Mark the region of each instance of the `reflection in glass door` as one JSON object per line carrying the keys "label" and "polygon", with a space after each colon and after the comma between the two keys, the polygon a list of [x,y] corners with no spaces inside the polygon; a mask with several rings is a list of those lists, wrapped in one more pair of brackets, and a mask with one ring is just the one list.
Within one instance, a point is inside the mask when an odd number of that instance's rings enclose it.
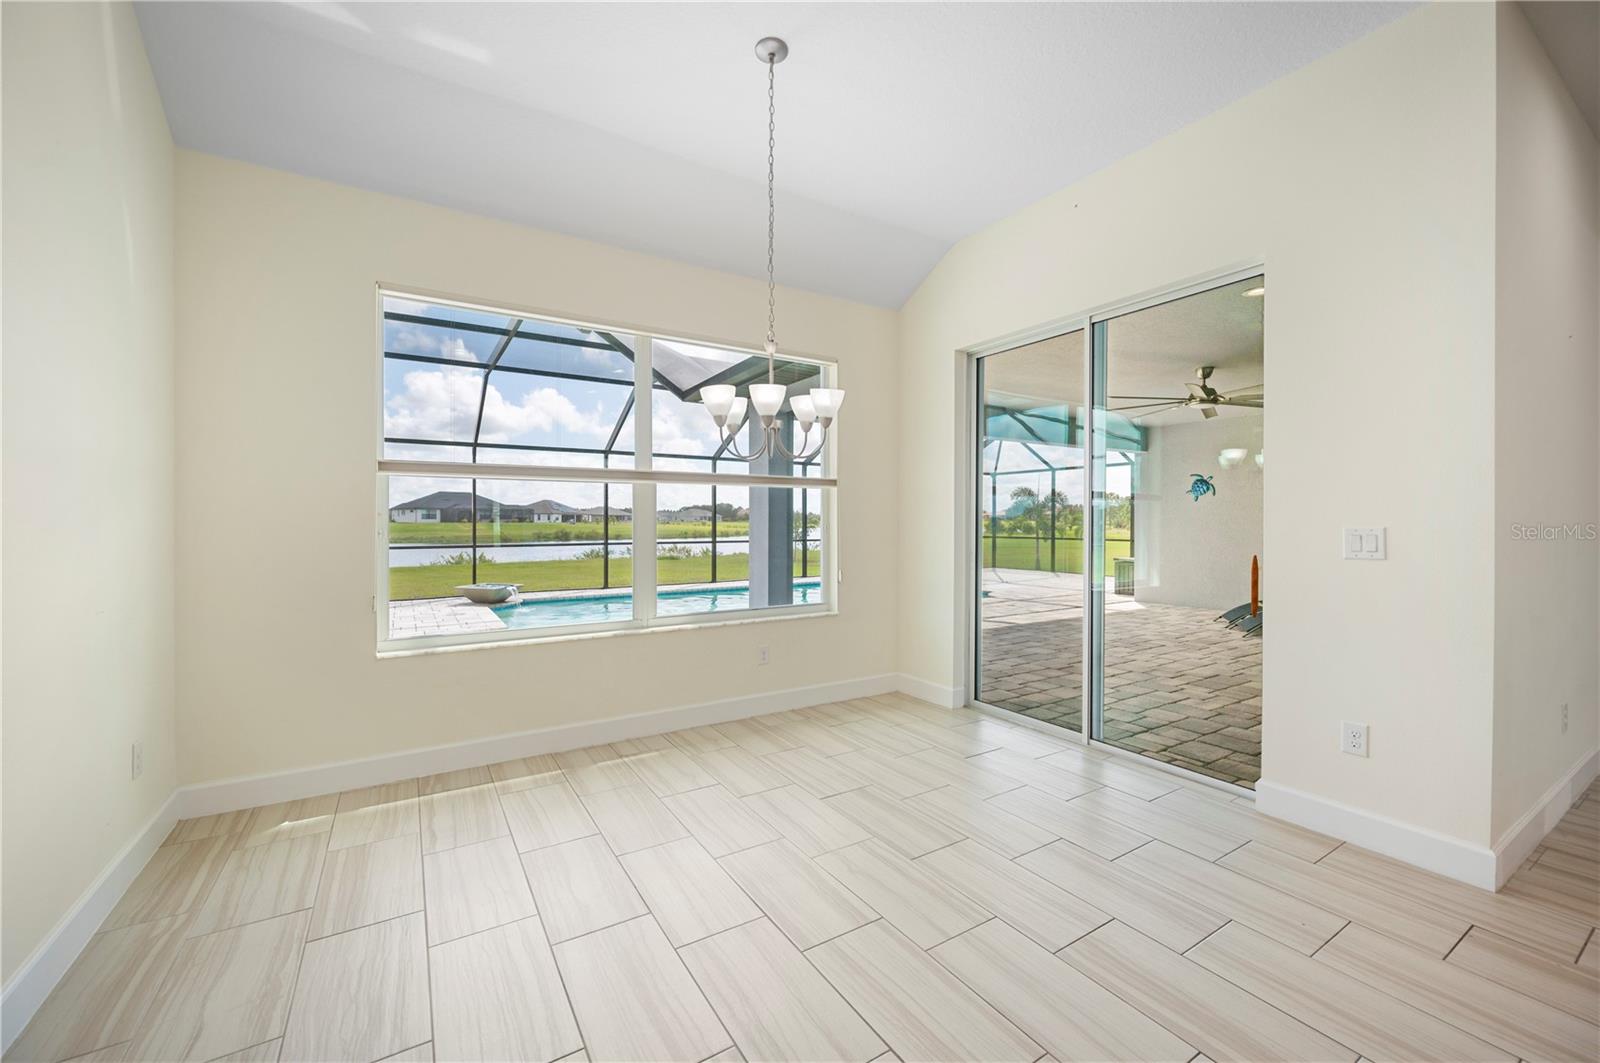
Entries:
{"label": "reflection in glass door", "polygon": [[1255,276],[1092,323],[1091,539],[1112,547],[1126,536],[1130,550],[1097,552],[1090,580],[1091,738],[1232,784],[1253,787],[1260,774],[1261,670],[1264,628],[1263,478],[1264,474],[1263,277]]}
{"label": "reflection in glass door", "polygon": [[1084,334],[1081,329],[986,356],[978,361],[978,559],[976,696],[981,702],[1074,730],[1081,730],[1083,673],[1084,515]]}

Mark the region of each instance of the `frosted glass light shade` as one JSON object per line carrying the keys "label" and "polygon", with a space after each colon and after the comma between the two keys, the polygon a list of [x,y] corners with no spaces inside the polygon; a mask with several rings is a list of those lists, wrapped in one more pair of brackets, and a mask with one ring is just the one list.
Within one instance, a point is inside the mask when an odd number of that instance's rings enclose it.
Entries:
{"label": "frosted glass light shade", "polygon": [[776,415],[787,397],[787,389],[785,385],[771,384],[750,384],[749,389],[751,403],[762,417],[769,418]]}
{"label": "frosted glass light shade", "polygon": [[1224,469],[1230,469],[1238,465],[1245,459],[1247,452],[1245,448],[1227,448],[1220,451],[1218,457],[1219,465]]}
{"label": "frosted glass light shade", "polygon": [[748,400],[742,396],[733,400],[725,426],[731,431],[736,431],[745,421],[748,409]]}
{"label": "frosted glass light shade", "polygon": [[845,396],[844,390],[829,388],[811,388],[810,393],[811,403],[819,420],[830,420],[836,416]]}
{"label": "frosted glass light shade", "polygon": [[808,427],[817,419],[812,399],[806,396],[796,395],[789,399],[791,409],[802,427]]}
{"label": "frosted glass light shade", "polygon": [[709,385],[701,389],[701,396],[705,406],[714,418],[721,419],[726,417],[733,405],[736,394],[736,388],[731,385]]}

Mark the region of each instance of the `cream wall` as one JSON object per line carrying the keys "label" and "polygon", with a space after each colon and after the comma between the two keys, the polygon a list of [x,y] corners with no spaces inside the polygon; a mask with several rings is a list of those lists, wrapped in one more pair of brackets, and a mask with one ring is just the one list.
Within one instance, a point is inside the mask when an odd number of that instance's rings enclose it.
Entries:
{"label": "cream wall", "polygon": [[[1490,5],[1443,5],[1422,9],[963,241],[942,261],[903,310],[903,409],[925,411],[901,421],[901,671],[947,687],[961,684],[965,658],[961,525],[966,403],[961,349],[1230,267],[1265,263],[1266,433],[1273,447],[1265,475],[1265,554],[1272,559],[1273,633],[1265,664],[1264,780],[1482,847],[1489,841],[1493,671],[1494,447],[1485,419],[1494,407],[1495,13]],[[1359,564],[1340,560],[1340,529],[1351,524],[1389,527],[1389,561]],[[1335,738],[1344,718],[1371,725],[1371,758],[1339,754]],[[1351,382],[1361,405],[1328,389],[1330,377]]]}
{"label": "cream wall", "polygon": [[[1268,571],[1263,554],[1263,471],[1254,463],[1254,454],[1262,448],[1262,417],[1255,415],[1202,419],[1198,413],[1188,414],[1195,420],[1148,428],[1146,453],[1135,498],[1135,559],[1139,601],[1223,610],[1249,601],[1251,558],[1261,557],[1263,582]],[[1212,476],[1216,492],[1196,502],[1188,493],[1195,471]],[[1248,454],[1242,463],[1230,469],[1219,468],[1218,453],[1225,448],[1243,448]]]}
{"label": "cream wall", "polygon": [[[126,4],[4,4],[0,11],[0,93],[3,97],[3,368],[0,372],[3,469],[0,581],[3,585],[3,817],[3,972],[7,985],[80,896],[164,804],[175,786],[173,637],[174,479],[172,305],[173,147],[132,11]],[[131,782],[131,745],[144,742],[144,775]]]}
{"label": "cream wall", "polygon": [[[766,330],[763,283],[492,220],[189,152],[178,152],[178,306],[179,775],[186,784],[273,772],[618,715],[888,673],[896,666],[896,313],[797,291],[779,291],[779,332],[787,348],[837,359],[850,398],[839,432],[840,615],[379,660],[374,655],[375,453],[379,424],[374,288],[379,282],[756,347]],[[757,646],[771,646],[771,664],[757,667]]]}
{"label": "cream wall", "polygon": [[[1525,530],[1531,526],[1594,528],[1600,517],[1596,488],[1600,444],[1594,400],[1600,367],[1600,148],[1517,5],[1501,5],[1498,23],[1495,442],[1495,651],[1493,835],[1498,841],[1600,743],[1600,703],[1597,699],[1597,542],[1591,537],[1542,538]],[[1569,705],[1569,729],[1560,729],[1560,706]]]}

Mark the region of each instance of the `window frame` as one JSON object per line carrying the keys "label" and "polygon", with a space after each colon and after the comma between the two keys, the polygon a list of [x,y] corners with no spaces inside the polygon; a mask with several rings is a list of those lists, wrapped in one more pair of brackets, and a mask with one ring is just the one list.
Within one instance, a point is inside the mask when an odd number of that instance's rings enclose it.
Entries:
{"label": "window frame", "polygon": [[[656,340],[704,346],[753,357],[766,357],[762,349],[718,338],[689,336],[636,326],[578,320],[559,313],[501,303],[491,304],[405,285],[380,283],[375,290],[375,538],[375,593],[372,600],[377,654],[380,658],[421,653],[755,623],[834,615],[838,613],[837,429],[831,430],[816,467],[820,475],[779,475],[716,472],[717,466],[735,459],[705,456],[708,471],[654,468],[653,423],[655,379],[651,362]],[[385,301],[388,297],[569,327],[624,334],[635,339],[631,393],[634,439],[631,465],[604,463],[599,467],[396,459],[385,457],[385,370],[389,360],[385,343]],[[631,489],[631,619],[395,639],[389,636],[390,604],[389,480],[392,475],[469,480],[469,492],[478,490],[477,480],[624,484]],[[716,487],[786,487],[797,491],[818,490],[820,526],[817,538],[821,556],[816,571],[823,593],[821,602],[727,612],[657,616],[657,563],[639,564],[641,557],[657,561],[657,488],[662,484]],[[782,359],[818,366],[823,386],[838,387],[838,361],[804,353],[784,351]],[[805,527],[800,528],[802,551],[809,549],[810,538]],[[663,460],[676,461],[691,457],[660,455]],[[463,369],[484,365],[463,361]],[[494,370],[484,367],[486,384]]]}

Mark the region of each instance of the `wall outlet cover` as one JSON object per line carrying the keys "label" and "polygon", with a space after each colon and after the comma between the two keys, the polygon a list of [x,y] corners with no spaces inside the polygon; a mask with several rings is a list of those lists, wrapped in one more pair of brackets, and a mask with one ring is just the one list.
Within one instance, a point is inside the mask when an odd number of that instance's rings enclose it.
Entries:
{"label": "wall outlet cover", "polygon": [[1346,721],[1341,724],[1340,735],[1340,750],[1345,753],[1362,757],[1368,757],[1368,724]]}

